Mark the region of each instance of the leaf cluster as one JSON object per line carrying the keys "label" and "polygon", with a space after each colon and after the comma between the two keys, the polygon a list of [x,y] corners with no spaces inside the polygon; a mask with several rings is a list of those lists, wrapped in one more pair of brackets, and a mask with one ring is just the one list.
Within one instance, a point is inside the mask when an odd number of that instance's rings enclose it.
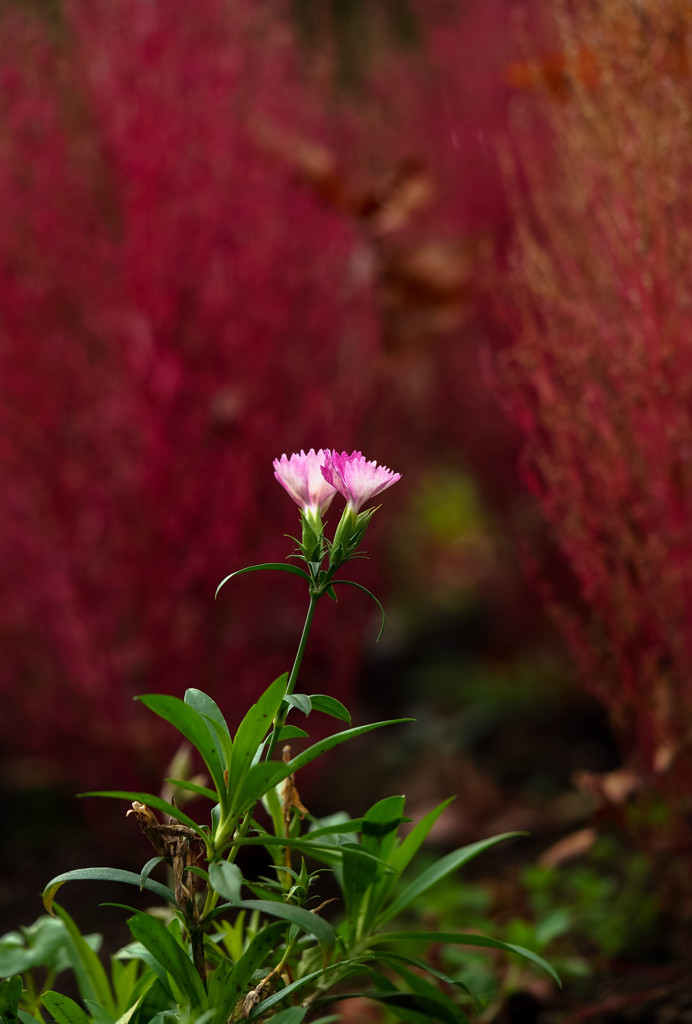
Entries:
{"label": "leaf cluster", "polygon": [[[400,1020],[462,1022],[467,1019],[457,997],[466,987],[424,961],[425,949],[431,942],[498,949],[522,955],[556,976],[547,962],[523,947],[474,934],[406,932],[396,924],[432,887],[491,846],[516,834],[499,835],[454,851],[419,872],[412,862],[449,800],[434,809],[404,835],[401,827],[409,824],[402,795],[379,800],[358,819],[314,820],[301,803],[294,777],[301,768],[337,746],[393,721],[353,727],[346,707],[329,695],[286,694],[286,676],[273,682],[246,714],[233,736],[216,702],[198,689],[187,690],[184,700],[156,693],[140,698],[145,705],[176,728],[197,751],[208,771],[209,786],[179,778],[167,782],[211,804],[207,820],[200,822],[174,804],[154,794],[125,791],[91,794],[125,799],[156,853],[138,873],[103,867],[78,869],[58,875],[44,888],[43,901],[50,914],[30,929],[5,937],[0,947],[0,974],[8,976],[0,988],[0,1021],[55,1021],[59,1024],[226,1024],[230,1021],[269,1019],[281,1024],[335,1020],[329,1009],[335,1000],[364,994],[395,1010]],[[94,939],[85,938],[54,897],[65,883],[75,881],[118,881],[149,892],[164,904],[160,911],[149,913],[126,907],[132,942],[111,959],[110,975],[97,956]],[[306,730],[284,722],[291,709],[306,716],[317,710],[346,725],[292,757],[286,745],[282,760],[265,759],[278,720],[281,741],[307,738]],[[245,847],[262,847],[267,864],[266,874],[250,878],[242,868]],[[55,975],[67,965],[74,971],[82,1004],[53,988]],[[326,873],[340,896],[326,901],[317,893]],[[151,877],[167,866],[167,881]],[[42,986],[36,980],[38,967],[46,971]]]}

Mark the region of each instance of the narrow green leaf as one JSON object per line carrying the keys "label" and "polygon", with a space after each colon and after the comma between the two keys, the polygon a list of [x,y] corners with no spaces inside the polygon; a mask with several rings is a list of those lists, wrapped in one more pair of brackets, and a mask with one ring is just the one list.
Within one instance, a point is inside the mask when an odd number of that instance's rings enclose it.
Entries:
{"label": "narrow green leaf", "polygon": [[139,1007],[144,997],[144,992],[117,1020],[114,1024],[128,1024],[134,1014]]}
{"label": "narrow green leaf", "polygon": [[21,999],[23,988],[22,978],[19,975],[6,979],[0,982],[0,1020],[15,1018]]}
{"label": "narrow green leaf", "polygon": [[363,592],[375,602],[381,613],[381,626],[376,641],[379,641],[384,631],[386,623],[385,611],[381,603],[375,595],[368,589],[360,584],[350,580],[333,580],[332,585],[342,584],[343,585],[348,585],[356,588]]}
{"label": "narrow green leaf", "polygon": [[342,820],[332,825],[322,826],[312,829],[303,837],[310,840],[315,840],[324,836],[337,835],[343,835],[351,838],[361,831],[365,818],[358,818]]}
{"label": "narrow green leaf", "polygon": [[284,696],[288,675],[285,673],[273,682],[261,695],[257,701],[248,711],[241,722],[234,738],[230,769],[230,785],[233,789],[230,798],[231,807],[237,808],[236,794],[240,791],[243,782],[254,762],[255,756],[262,741],[269,730],[280,707]]}
{"label": "narrow green leaf", "polygon": [[393,901],[378,918],[378,926],[391,919],[400,913],[412,902],[443,878],[477,856],[485,850],[497,844],[510,838],[514,838],[525,833],[511,832],[492,837],[456,850],[437,861],[426,870],[417,875],[415,879],[398,894]]}
{"label": "narrow green leaf", "polygon": [[80,994],[83,999],[90,998],[112,1013],[115,1011],[113,996],[108,978],[99,958],[81,933],[76,924],[64,908],[55,905],[56,914],[63,922],[70,936],[72,947],[70,958],[77,980]]}
{"label": "narrow green leaf", "polygon": [[[401,962],[397,962],[395,958],[388,958],[392,968],[399,976],[411,992],[437,1003],[444,1007],[448,1015],[446,1019],[457,1022],[457,1024],[468,1024],[468,1018],[466,1014],[450,997],[446,992],[439,988],[416,970],[412,971]],[[449,983],[454,985],[450,978]]]}
{"label": "narrow green leaf", "polygon": [[259,837],[245,837],[234,841],[237,846],[262,846],[267,848],[274,847],[287,847],[300,853],[306,854],[321,862],[331,865],[337,865],[341,863],[341,848],[335,844],[324,845],[317,842],[312,843],[303,838],[288,838],[272,836],[268,834]]}
{"label": "narrow green leaf", "polygon": [[335,698],[328,695],[318,694],[309,696],[313,709],[350,724],[351,720],[351,715],[347,708],[339,701]]}
{"label": "narrow green leaf", "polygon": [[301,1024],[305,1017],[308,1008],[304,1007],[289,1007],[272,1016],[271,1020],[272,1024]]}
{"label": "narrow green leaf", "polygon": [[274,788],[287,775],[282,771],[283,765],[274,761],[267,762],[261,761],[251,766],[249,770],[234,793],[232,816],[238,818],[242,816],[258,802],[263,796]]}
{"label": "narrow green leaf", "polygon": [[342,873],[341,878],[346,908],[349,919],[354,922],[360,917],[363,901],[370,886],[377,876],[379,864],[376,859],[359,855],[361,849],[355,844],[347,844],[342,847]]}
{"label": "narrow green leaf", "polygon": [[338,998],[369,998],[397,1011],[399,1016],[412,1024],[427,1024],[432,1020],[440,1021],[444,1024],[458,1024],[467,1020],[466,1016],[458,1007],[453,1014],[448,1006],[441,999],[416,993],[400,991],[383,991],[375,989],[351,993],[341,993]]}
{"label": "narrow green leaf", "polygon": [[440,932],[401,932],[399,933],[380,933],[369,938],[369,945],[402,941],[405,942],[418,941],[430,943],[441,943],[472,946],[496,949],[517,954],[533,962],[544,970],[562,987],[560,978],[552,966],[545,960],[534,952],[523,947],[498,940],[470,933]]}
{"label": "narrow green leaf", "polygon": [[142,891],[147,880],[153,869],[166,859],[162,856],[156,856],[152,858],[145,864],[140,873],[140,886],[139,884],[140,891]]}
{"label": "narrow green leaf", "polygon": [[[349,967],[359,968],[373,957],[366,955],[335,963],[310,973],[291,983],[284,988],[261,1001],[249,1014],[248,1020],[252,1022],[265,1015],[271,1009],[283,1000],[293,996],[301,989],[305,987],[318,978],[322,978],[330,972],[338,972],[339,977],[346,976]],[[339,998],[343,998],[340,993]]]}
{"label": "narrow green leaf", "polygon": [[134,937],[146,947],[152,955],[171,976],[177,985],[190,1001],[193,1008],[203,1007],[206,1002],[206,992],[187,952],[179,945],[160,920],[141,912],[128,920],[128,925]]}
{"label": "narrow green leaf", "polygon": [[240,868],[234,863],[223,860],[212,863],[209,867],[209,880],[212,887],[221,897],[232,902],[238,902],[241,897],[241,889],[243,882],[243,878]]}
{"label": "narrow green leaf", "polygon": [[208,787],[192,782],[188,780],[172,778],[166,778],[166,782],[177,788],[209,799],[216,803],[219,797],[218,793]]}
{"label": "narrow green leaf", "polygon": [[215,701],[201,690],[194,688],[189,688],[185,693],[184,702],[193,708],[206,720],[212,736],[217,746],[217,751],[222,762],[227,768],[230,762],[231,743],[230,731],[223,715]]}
{"label": "narrow green leaf", "polygon": [[[43,894],[44,906],[49,913],[53,914],[52,907],[55,896],[60,886],[69,881],[104,881],[125,883],[140,887],[140,875],[134,872],[104,867],[92,867],[88,868],[76,869],[55,876],[47,885]],[[175,904],[175,894],[171,889],[154,880],[146,879],[143,888],[159,896],[170,904]]]}
{"label": "narrow green leaf", "polygon": [[401,823],[407,820],[403,816],[405,798],[401,796],[390,796],[379,801],[370,808],[365,814],[361,831],[363,847],[384,861],[389,862],[390,856],[396,845],[398,829]]}
{"label": "narrow green leaf", "polygon": [[398,719],[374,723],[342,731],[315,743],[286,764],[276,761],[264,762],[253,765],[243,786],[233,800],[234,815],[238,815],[248,809],[259,798],[290,775],[326,752],[343,743],[381,727],[409,722],[413,719]]}
{"label": "narrow green leaf", "polygon": [[284,778],[300,769],[322,754],[349,740],[365,734],[373,730],[387,726],[411,722],[414,719],[403,718],[394,720],[388,720],[370,724],[342,731],[324,739],[314,744],[291,760],[284,768],[285,770],[280,778]]}
{"label": "narrow green leaf", "polygon": [[115,1024],[115,1019],[114,1015],[108,1012],[97,1003],[89,999],[85,999],[84,1004],[91,1017],[91,1024]]}
{"label": "narrow green leaf", "polygon": [[175,727],[198,751],[202,757],[216,786],[220,796],[225,792],[224,769],[214,740],[207,721],[196,709],[177,697],[163,694],[148,694],[137,698],[147,707]]}
{"label": "narrow green leaf", "polygon": [[225,1024],[231,1018],[240,998],[246,994],[251,978],[277,946],[287,927],[283,922],[274,921],[260,930],[254,937],[242,955],[231,967],[231,971],[217,969],[209,980],[209,1004],[217,1009],[212,1024]]}
{"label": "narrow green leaf", "polygon": [[218,586],[215,593],[215,598],[217,597],[220,590],[228,581],[236,576],[252,572],[268,570],[287,572],[301,577],[309,583],[311,582],[310,577],[305,571],[296,566],[289,563],[263,563],[256,565],[250,566],[234,572],[225,577]]}
{"label": "narrow green leaf", "polygon": [[305,730],[294,725],[285,725],[281,728],[277,742],[280,743],[290,739],[307,738],[309,734]]}
{"label": "narrow green leaf", "polygon": [[209,838],[209,834],[189,816],[179,808],[172,804],[153,794],[131,791],[93,791],[79,794],[82,797],[103,797],[117,799],[124,799],[132,802],[137,801],[171,816],[182,824],[186,825],[194,831],[206,842]]}
{"label": "narrow green leaf", "polygon": [[42,994],[41,1000],[48,1011],[58,1024],[90,1024],[89,1018],[85,1012],[74,1000],[67,996],[57,992],[49,990]]}
{"label": "narrow green leaf", "polygon": [[293,707],[302,712],[307,716],[309,715],[313,707],[311,699],[308,695],[300,693],[292,693],[294,694],[285,695],[282,701],[290,707]]}
{"label": "narrow green leaf", "polygon": [[17,1011],[17,1016],[21,1024],[41,1024],[37,1018],[33,1017],[26,1012],[21,1009]]}
{"label": "narrow green leaf", "polygon": [[232,903],[232,908],[246,909],[266,914],[286,920],[315,937],[322,949],[326,963],[329,957],[333,952],[336,940],[336,933],[330,924],[316,914],[296,906],[267,900],[243,900]]}
{"label": "narrow green leaf", "polygon": [[390,864],[399,875],[403,872],[418,851],[423,842],[442,813],[453,801],[456,797],[450,797],[426,814],[424,818],[416,824],[392,854],[390,860]]}
{"label": "narrow green leaf", "polygon": [[425,972],[438,979],[453,988],[457,988],[470,998],[474,1003],[478,1014],[482,1013],[482,1005],[478,999],[462,981],[453,979],[443,972],[435,968],[428,962],[416,957],[388,950],[386,951],[378,952],[377,959],[380,963],[390,963],[396,966],[398,962],[414,966],[418,972]]}

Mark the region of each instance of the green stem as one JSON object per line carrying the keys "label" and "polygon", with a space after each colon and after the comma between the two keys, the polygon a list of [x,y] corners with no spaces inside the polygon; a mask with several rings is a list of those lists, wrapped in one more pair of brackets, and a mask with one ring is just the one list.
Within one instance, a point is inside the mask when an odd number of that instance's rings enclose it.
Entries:
{"label": "green stem", "polygon": [[[315,595],[312,591],[304,625],[292,669],[286,687],[285,696],[289,696],[294,692],[313,618],[317,601],[321,595]],[[285,723],[289,709],[283,702],[276,717],[265,760],[271,760],[278,740],[279,734]]]}

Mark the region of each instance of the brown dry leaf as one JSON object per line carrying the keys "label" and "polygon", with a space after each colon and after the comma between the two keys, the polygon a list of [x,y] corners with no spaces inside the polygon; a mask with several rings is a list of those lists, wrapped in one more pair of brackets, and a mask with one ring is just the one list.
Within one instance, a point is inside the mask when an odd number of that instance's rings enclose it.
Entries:
{"label": "brown dry leaf", "polygon": [[542,867],[555,867],[572,859],[582,856],[592,847],[597,837],[596,829],[588,827],[574,832],[564,837],[555,843],[539,857],[538,862]]}
{"label": "brown dry leaf", "polygon": [[641,789],[643,782],[642,778],[633,771],[624,768],[601,774],[585,771],[576,772],[573,781],[579,790],[595,798],[601,804],[621,806],[635,793]]}

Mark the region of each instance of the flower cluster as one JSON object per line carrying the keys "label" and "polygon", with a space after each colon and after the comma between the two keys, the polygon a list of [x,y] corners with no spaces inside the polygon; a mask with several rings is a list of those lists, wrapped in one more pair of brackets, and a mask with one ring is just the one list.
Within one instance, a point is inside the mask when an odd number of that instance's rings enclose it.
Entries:
{"label": "flower cluster", "polygon": [[[303,532],[299,545],[303,558],[317,570],[327,552],[331,571],[353,556],[362,539],[375,508],[360,511],[364,504],[399,480],[401,475],[374,461],[368,461],[359,450],[350,453],[327,449],[303,451],[273,461],[275,477],[300,507]],[[324,537],[322,518],[337,493],[346,499],[346,504],[332,542]]]}

